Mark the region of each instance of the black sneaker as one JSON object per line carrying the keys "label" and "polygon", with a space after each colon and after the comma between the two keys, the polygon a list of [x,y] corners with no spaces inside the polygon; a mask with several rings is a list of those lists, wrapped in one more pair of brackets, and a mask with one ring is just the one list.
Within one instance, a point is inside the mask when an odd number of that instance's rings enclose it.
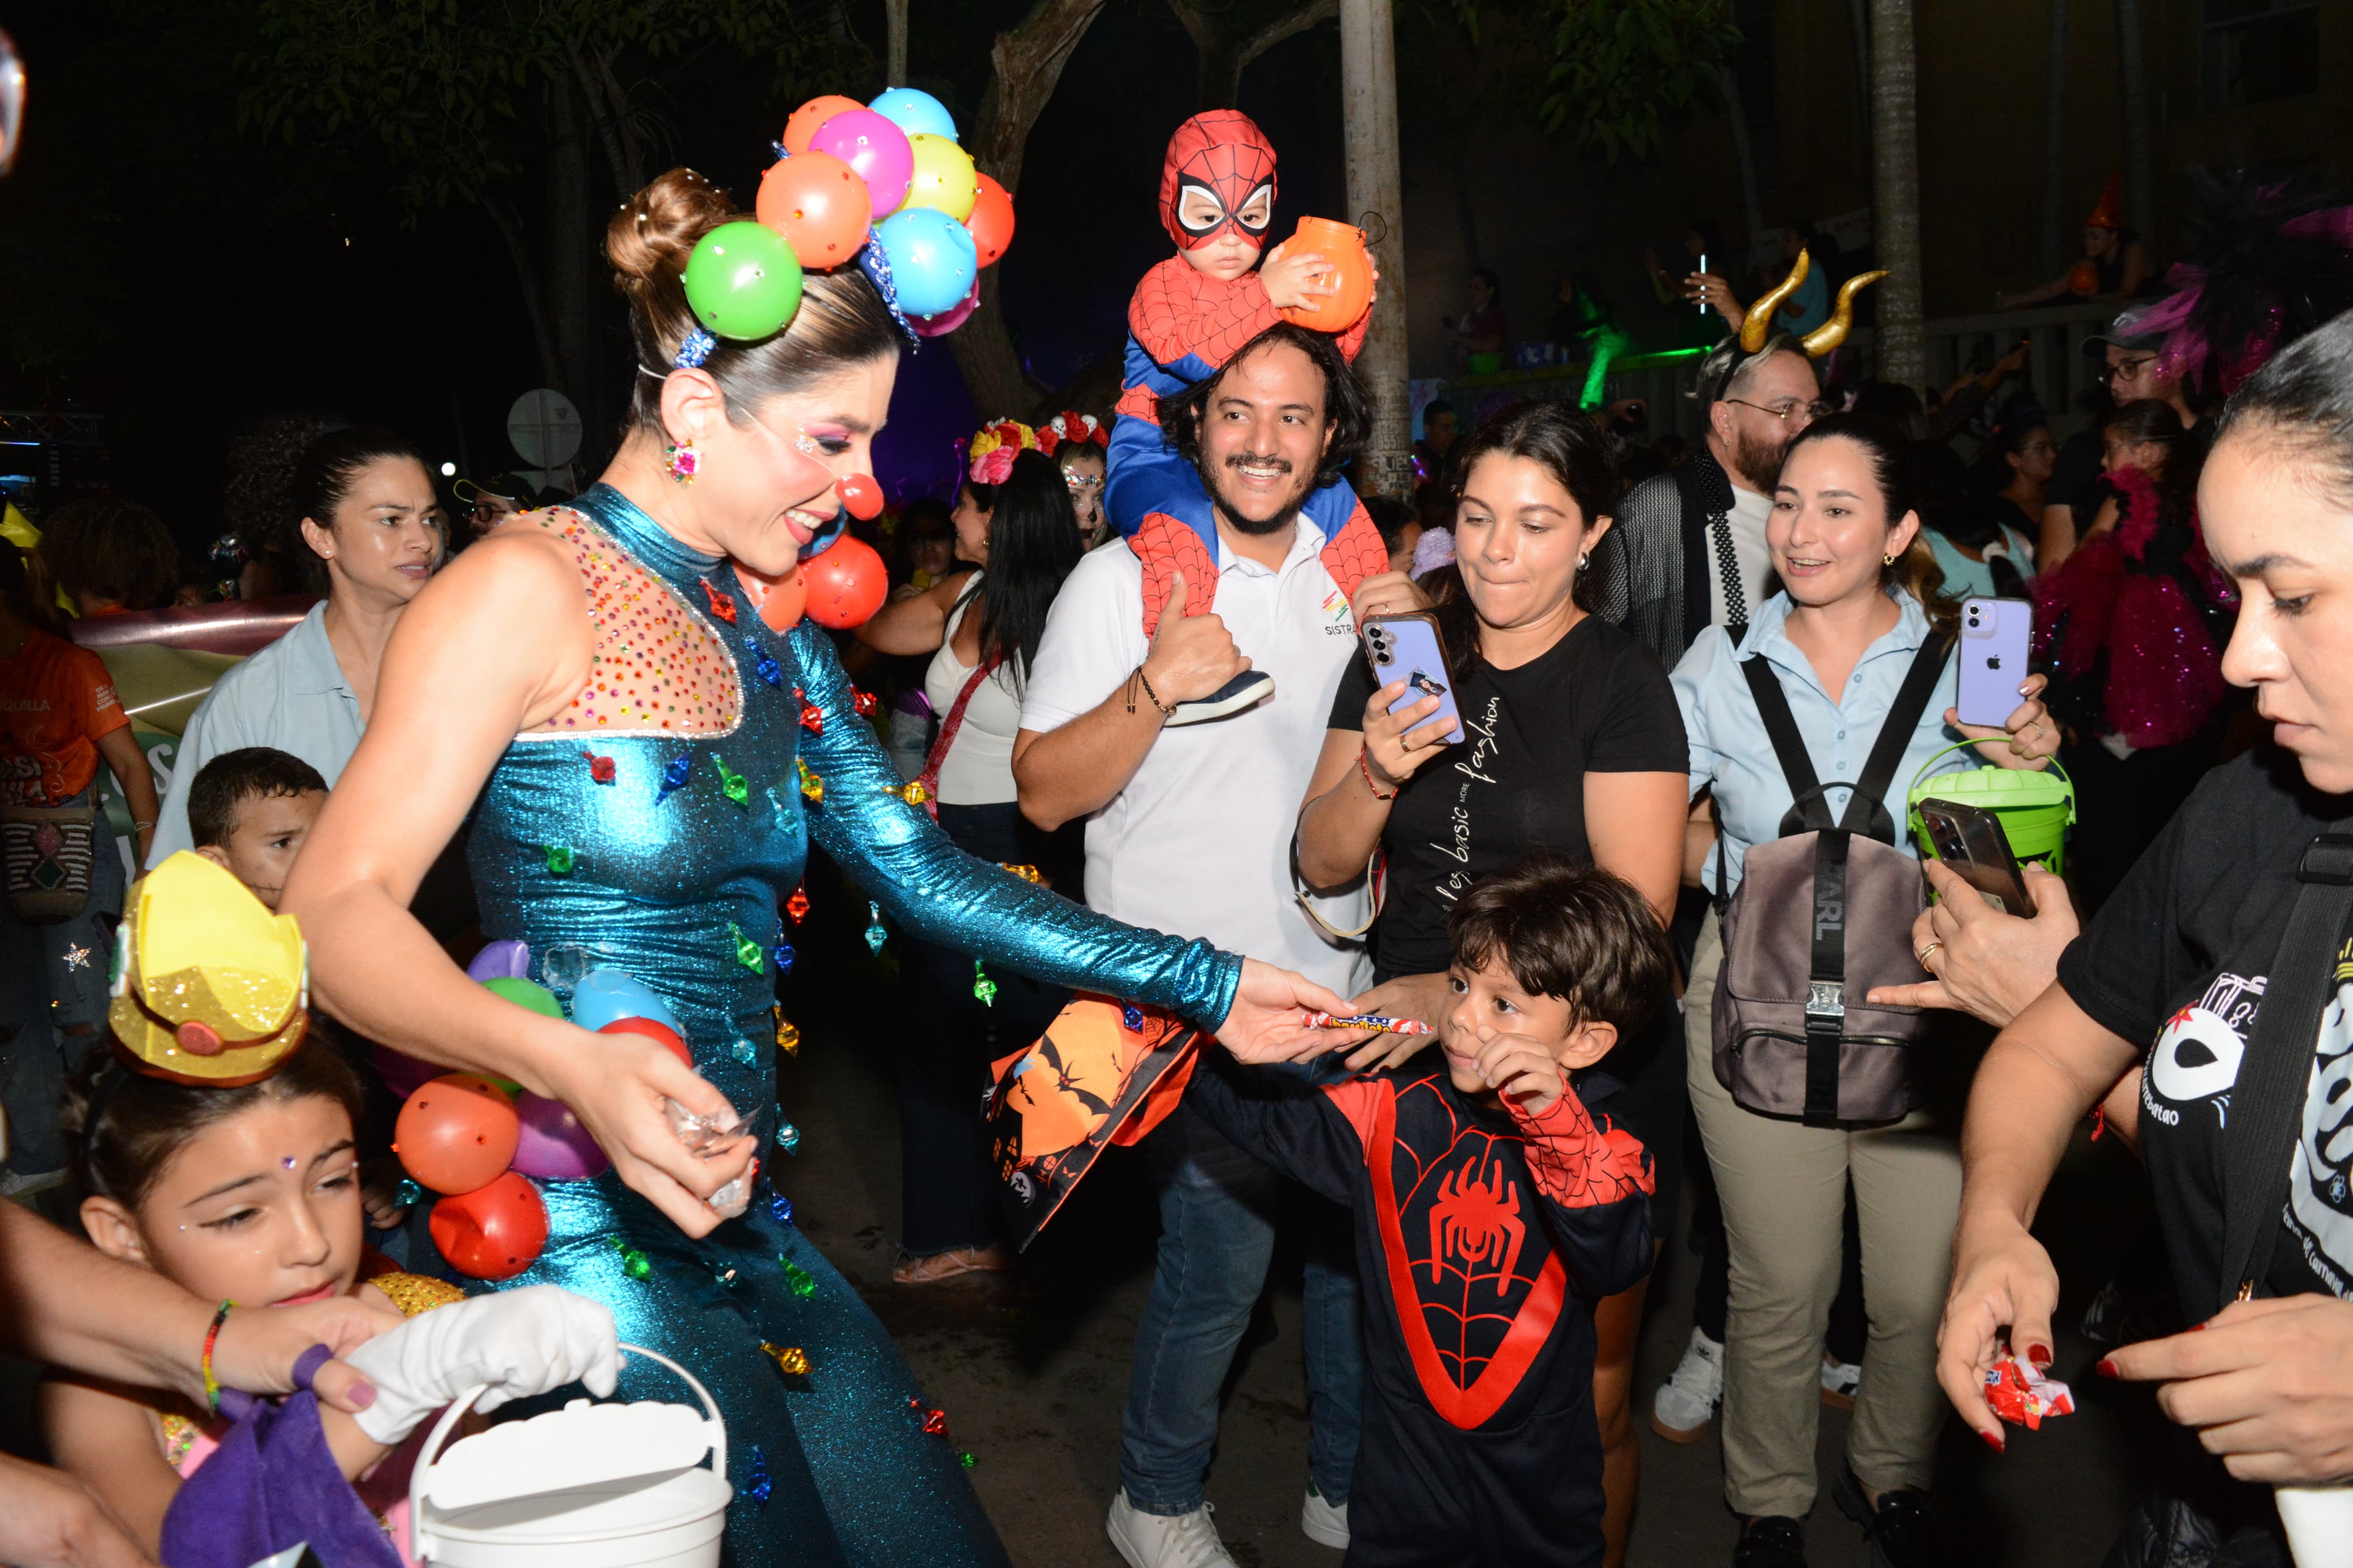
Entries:
{"label": "black sneaker", "polygon": [[1274,679],[1263,671],[1253,669],[1241,672],[1216,692],[1207,697],[1176,704],[1173,715],[1165,721],[1171,727],[1193,724],[1219,719],[1253,708],[1273,697]]}
{"label": "black sneaker", "polygon": [[1870,1559],[1874,1568],[1943,1568],[1947,1561],[1941,1538],[1930,1516],[1925,1491],[1912,1488],[1891,1489],[1883,1493],[1875,1510],[1851,1470],[1842,1472],[1834,1489],[1834,1500],[1843,1514],[1863,1527],[1871,1546]]}
{"label": "black sneaker", "polygon": [[1803,1526],[1799,1520],[1782,1516],[1758,1516],[1748,1522],[1734,1552],[1733,1568],[1806,1568]]}

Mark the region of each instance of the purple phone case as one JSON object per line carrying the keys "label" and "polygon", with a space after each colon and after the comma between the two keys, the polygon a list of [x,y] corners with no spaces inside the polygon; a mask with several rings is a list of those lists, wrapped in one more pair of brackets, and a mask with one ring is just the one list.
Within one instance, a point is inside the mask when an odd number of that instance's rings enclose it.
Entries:
{"label": "purple phone case", "polygon": [[[1410,617],[1370,616],[1359,635],[1377,688],[1405,679],[1409,688],[1388,710],[1393,713],[1434,693],[1441,700],[1439,710],[1418,725],[1418,729],[1442,719],[1451,721],[1451,739],[1461,740],[1463,733],[1451,677],[1433,626],[1428,621]],[[1378,658],[1371,634],[1376,626],[1389,635],[1391,661],[1384,665]]]}
{"label": "purple phone case", "polygon": [[2022,702],[2018,689],[2030,672],[2032,606],[2027,600],[1973,596],[1964,601],[1961,618],[1957,706],[1959,721],[1965,724],[2000,728]]}

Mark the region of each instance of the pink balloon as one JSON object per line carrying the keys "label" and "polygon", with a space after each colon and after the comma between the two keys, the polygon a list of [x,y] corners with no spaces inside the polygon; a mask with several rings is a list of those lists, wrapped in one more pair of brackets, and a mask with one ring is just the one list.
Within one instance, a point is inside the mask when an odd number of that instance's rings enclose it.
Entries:
{"label": "pink balloon", "polygon": [[867,183],[873,218],[878,221],[899,209],[907,196],[913,175],[913,150],[905,133],[895,123],[869,109],[845,110],[827,120],[810,139],[810,148],[841,159]]}
{"label": "pink balloon", "polygon": [[979,284],[976,277],[975,283],[965,298],[946,310],[929,316],[916,316],[909,318],[909,325],[917,335],[927,338],[941,336],[961,325],[976,309],[979,302]]}
{"label": "pink balloon", "polygon": [[415,1058],[380,1044],[371,1046],[372,1061],[386,1087],[396,1096],[405,1100],[425,1083],[448,1072],[448,1068]]}
{"label": "pink balloon", "polygon": [[516,1104],[522,1129],[512,1168],[524,1175],[547,1180],[579,1180],[594,1177],[609,1167],[610,1160],[566,1105],[525,1091]]}

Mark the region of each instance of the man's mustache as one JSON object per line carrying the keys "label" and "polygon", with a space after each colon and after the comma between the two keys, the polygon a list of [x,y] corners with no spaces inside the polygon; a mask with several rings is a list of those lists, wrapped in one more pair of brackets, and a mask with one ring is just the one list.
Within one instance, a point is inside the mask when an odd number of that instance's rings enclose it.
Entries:
{"label": "man's mustache", "polygon": [[1233,469],[1247,464],[1273,468],[1287,474],[1293,471],[1293,465],[1290,460],[1275,453],[1263,454],[1240,453],[1226,459],[1224,466]]}

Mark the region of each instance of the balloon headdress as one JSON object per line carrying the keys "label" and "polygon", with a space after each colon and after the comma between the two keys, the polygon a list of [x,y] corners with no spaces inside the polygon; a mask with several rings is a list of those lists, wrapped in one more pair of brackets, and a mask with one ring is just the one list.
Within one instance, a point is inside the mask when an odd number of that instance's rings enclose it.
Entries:
{"label": "balloon headdress", "polygon": [[307,1030],[307,955],[293,917],[270,913],[229,871],[192,852],[174,853],[139,883],[133,906],[120,925],[109,1019],[112,1033],[139,1072],[179,1082],[223,1089],[252,1083],[271,1075],[301,1043]]}
{"label": "balloon headdress", "polygon": [[813,99],[793,112],[776,148],[779,161],[764,174],[754,216],[721,225],[701,237],[687,263],[683,281],[688,304],[702,325],[678,351],[680,368],[701,366],[721,339],[756,341],[784,331],[799,310],[804,273],[856,264],[871,278],[893,315],[914,339],[943,334],[963,321],[977,305],[977,274],[1002,256],[1013,234],[1011,200],[958,144],[953,119],[936,99],[915,89],[888,89],[867,106],[834,94]]}
{"label": "balloon headdress", "polygon": [[[1262,245],[1270,225],[1276,174],[1276,153],[1271,142],[1249,117],[1235,110],[1218,110],[1193,116],[1176,128],[1166,149],[1158,198],[1164,228],[1181,251],[1212,241],[1229,229],[1251,245]],[[1189,224],[1183,214],[1187,191],[1204,193],[1216,209]],[[1264,216],[1254,226],[1242,216],[1262,189],[1267,198]]]}

